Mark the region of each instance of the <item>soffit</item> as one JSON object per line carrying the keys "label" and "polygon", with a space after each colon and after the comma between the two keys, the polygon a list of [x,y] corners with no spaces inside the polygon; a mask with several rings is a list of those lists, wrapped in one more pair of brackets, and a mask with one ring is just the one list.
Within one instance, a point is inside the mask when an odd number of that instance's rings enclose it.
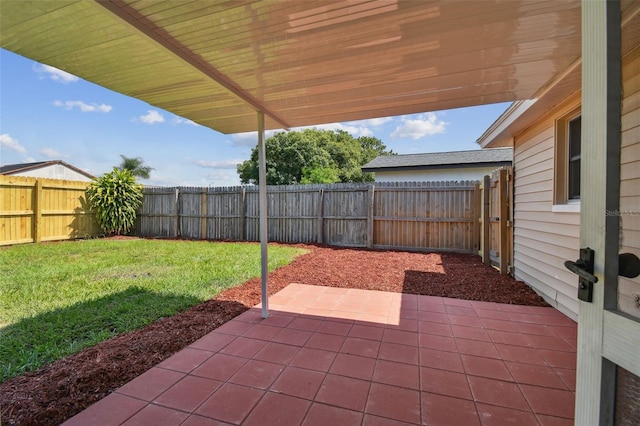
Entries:
{"label": "soffit", "polygon": [[[512,104],[485,132],[477,141],[484,148],[508,147],[513,146],[514,138],[528,127],[542,118],[554,113],[554,109],[562,104],[571,96],[580,92],[582,77],[582,62],[580,58],[571,65],[563,72],[533,95],[529,100]],[[640,2],[633,0],[621,0],[621,50],[623,69],[626,62],[640,54]]]}

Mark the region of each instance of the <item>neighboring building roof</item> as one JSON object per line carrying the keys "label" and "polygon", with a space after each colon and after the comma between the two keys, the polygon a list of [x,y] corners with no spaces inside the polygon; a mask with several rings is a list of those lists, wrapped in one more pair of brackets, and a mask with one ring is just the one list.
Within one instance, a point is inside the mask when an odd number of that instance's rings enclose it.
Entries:
{"label": "neighboring building roof", "polygon": [[380,156],[361,167],[364,172],[373,172],[394,169],[419,169],[438,168],[475,167],[489,165],[495,165],[512,164],[513,152],[512,148],[500,148],[498,149],[488,149],[465,151],[394,155]]}
{"label": "neighboring building roof", "polygon": [[0,167],[0,175],[12,175],[17,173],[21,173],[27,171],[34,170],[54,165],[61,165],[73,170],[74,171],[83,175],[90,179],[94,179],[96,177],[61,160],[52,160],[50,161],[45,161],[28,163],[12,164],[5,165]]}

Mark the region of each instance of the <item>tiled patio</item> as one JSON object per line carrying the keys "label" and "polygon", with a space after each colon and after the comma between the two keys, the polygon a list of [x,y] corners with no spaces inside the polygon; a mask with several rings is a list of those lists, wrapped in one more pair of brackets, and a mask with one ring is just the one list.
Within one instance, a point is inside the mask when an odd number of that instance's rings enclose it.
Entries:
{"label": "tiled patio", "polygon": [[262,320],[258,308],[247,311],[140,376],[68,421],[65,425],[216,425],[233,424],[256,425],[389,425],[412,424],[443,425],[573,425],[576,353],[576,324],[552,308],[529,307],[382,292],[292,284],[270,298],[271,317]]}

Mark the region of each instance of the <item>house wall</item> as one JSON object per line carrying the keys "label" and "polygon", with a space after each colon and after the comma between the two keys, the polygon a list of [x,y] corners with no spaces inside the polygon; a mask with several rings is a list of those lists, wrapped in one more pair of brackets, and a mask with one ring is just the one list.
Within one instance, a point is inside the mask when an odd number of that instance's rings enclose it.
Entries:
{"label": "house wall", "polygon": [[52,165],[36,169],[10,174],[13,176],[20,176],[40,178],[45,178],[66,180],[83,181],[88,182],[92,180],[86,176],[60,164]]}
{"label": "house wall", "polygon": [[[633,253],[640,258],[640,46],[623,59],[623,91],[624,95],[622,117],[621,174],[620,199],[621,229],[620,253]],[[618,306],[620,310],[640,319],[640,306],[636,305],[635,296],[640,297],[640,277],[632,279],[619,277],[618,292]]]}
{"label": "house wall", "polygon": [[[577,291],[577,277],[566,269],[563,264],[565,260],[574,260],[578,258],[580,226],[579,208],[567,211],[553,206],[554,168],[555,120],[569,113],[580,105],[580,95],[576,94],[552,110],[516,137],[514,147],[514,277],[530,285],[552,305],[573,319],[577,319],[578,312]],[[621,229],[621,253],[630,252],[640,257],[640,47],[623,59],[623,101],[620,203]],[[618,307],[622,311],[640,318],[640,308],[636,305],[635,296],[640,294],[640,278],[631,279],[620,277]]]}
{"label": "house wall", "polygon": [[515,138],[514,155],[514,275],[516,279],[524,281],[544,297],[546,301],[573,319],[577,319],[578,308],[577,297],[577,277],[564,267],[564,260],[576,260],[578,256],[580,211],[557,212],[553,205],[554,179],[554,154],[555,120],[567,114],[579,105],[579,96],[576,95],[553,110]]}
{"label": "house wall", "polygon": [[456,181],[481,180],[484,176],[489,174],[494,170],[498,168],[497,166],[490,166],[488,167],[452,168],[448,169],[444,168],[440,169],[418,170],[386,171],[375,172],[375,182],[402,182],[425,181]]}

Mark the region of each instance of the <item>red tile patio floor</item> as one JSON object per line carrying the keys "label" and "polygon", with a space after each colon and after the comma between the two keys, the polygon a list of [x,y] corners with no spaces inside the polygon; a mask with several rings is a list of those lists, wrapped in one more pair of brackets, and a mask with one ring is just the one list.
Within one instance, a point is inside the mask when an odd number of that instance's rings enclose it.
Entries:
{"label": "red tile patio floor", "polygon": [[573,425],[576,349],[576,323],[553,308],[530,307],[372,291],[292,284],[270,298],[270,317],[262,320],[259,307],[245,312],[135,379],[65,423],[69,425],[299,425],[386,425],[415,424],[438,425]]}

